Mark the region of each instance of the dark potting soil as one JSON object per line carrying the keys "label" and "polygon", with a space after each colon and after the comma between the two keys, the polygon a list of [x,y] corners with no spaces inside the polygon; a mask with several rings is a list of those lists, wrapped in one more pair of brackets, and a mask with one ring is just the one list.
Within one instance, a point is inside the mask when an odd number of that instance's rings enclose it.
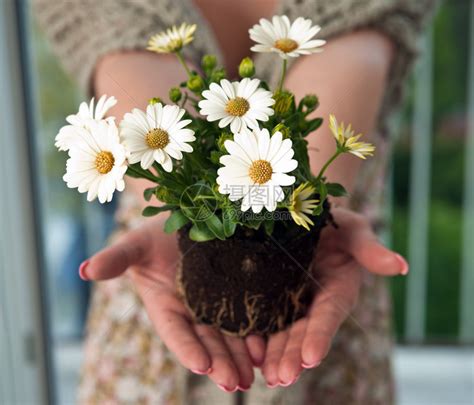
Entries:
{"label": "dark potting soil", "polygon": [[181,229],[178,234],[179,244],[182,255],[180,270],[178,274],[178,286],[184,302],[197,322],[216,326],[226,333],[241,336],[252,334],[267,335],[283,329],[305,315],[315,293],[314,275],[310,273],[310,266],[320,233],[330,218],[329,204],[322,215],[317,218],[315,225],[310,232],[301,227],[293,225],[286,226],[280,222],[276,223],[272,236],[267,236],[263,229],[257,231],[247,228],[239,227],[233,237],[225,241],[215,240],[204,242],[194,242],[188,238],[189,227]]}

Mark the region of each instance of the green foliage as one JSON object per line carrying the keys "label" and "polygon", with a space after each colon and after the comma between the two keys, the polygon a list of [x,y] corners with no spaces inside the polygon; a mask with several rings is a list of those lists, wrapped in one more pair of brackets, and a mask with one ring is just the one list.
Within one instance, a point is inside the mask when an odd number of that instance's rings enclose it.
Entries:
{"label": "green foliage", "polygon": [[344,197],[348,195],[347,191],[346,190],[341,184],[337,183],[327,183],[325,184],[327,191],[328,195],[330,195],[336,197]]}
{"label": "green foliage", "polygon": [[[241,213],[240,204],[229,201],[228,196],[220,193],[216,184],[217,170],[221,167],[220,158],[228,153],[225,147],[225,142],[234,138],[233,134],[221,130],[216,122],[210,122],[200,117],[187,116],[193,120],[188,127],[194,131],[198,139],[193,145],[193,152],[183,154],[183,158],[173,162],[173,171],[169,174],[156,162],[150,170],[144,170],[139,163],[129,166],[127,174],[133,177],[148,179],[156,184],[143,192],[145,200],[150,201],[154,195],[165,206],[149,206],[144,209],[143,215],[148,216],[156,215],[169,210],[173,211],[165,225],[166,232],[173,232],[190,223],[189,237],[196,241],[223,240],[232,236],[239,226],[257,230],[261,228],[268,234],[272,233],[279,214],[289,209],[289,199],[293,191],[293,187],[284,187],[285,199],[279,203],[273,215],[265,211],[259,214]],[[298,167],[291,173],[297,180],[294,187],[307,182],[315,185],[320,203],[313,212],[314,217],[322,214],[324,202],[328,195],[342,196],[345,192],[341,185],[330,184],[328,191],[324,179],[315,178],[310,170],[306,136],[320,127],[322,122],[322,118],[308,118],[309,114],[318,106],[318,98],[313,95],[305,97],[296,107],[294,95],[287,91],[276,93],[275,115],[261,125],[273,134],[278,131],[282,133],[284,138],[291,140],[295,158],[298,162]],[[216,78],[216,72],[224,73],[211,56],[203,57],[202,66],[206,76],[193,73],[187,83],[181,83],[200,95]],[[176,87],[170,91],[170,99],[177,101],[182,92]],[[191,102],[195,108],[198,100],[188,100],[186,95],[182,105]],[[242,66],[251,70],[248,60],[244,60]],[[297,227],[292,221],[292,226]]]}
{"label": "green foliage", "polygon": [[143,211],[142,210],[142,215],[146,217],[150,217],[159,214],[159,213],[171,210],[174,207],[167,205],[166,205],[158,207],[159,206],[151,206],[145,207]]}
{"label": "green foliage", "polygon": [[173,211],[171,215],[170,215],[165,223],[164,227],[164,231],[167,233],[172,233],[180,229],[185,225],[191,221],[188,217],[184,215],[182,211],[178,210],[175,211]]}

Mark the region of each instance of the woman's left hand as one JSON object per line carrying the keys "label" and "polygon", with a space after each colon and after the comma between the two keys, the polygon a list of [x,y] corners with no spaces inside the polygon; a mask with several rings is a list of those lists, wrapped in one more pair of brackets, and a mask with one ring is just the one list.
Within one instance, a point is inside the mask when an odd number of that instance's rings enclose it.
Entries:
{"label": "woman's left hand", "polygon": [[262,366],[262,372],[269,387],[288,386],[294,383],[304,369],[317,367],[329,351],[333,337],[344,320],[349,316],[356,303],[361,283],[362,268],[385,277],[408,273],[408,264],[402,257],[383,246],[373,232],[368,221],[363,216],[341,208],[333,208],[332,213],[338,228],[329,225],[323,230],[317,250],[313,272],[314,279],[317,284],[317,293],[306,317],[299,320],[286,330],[270,336],[267,344],[265,360]]}

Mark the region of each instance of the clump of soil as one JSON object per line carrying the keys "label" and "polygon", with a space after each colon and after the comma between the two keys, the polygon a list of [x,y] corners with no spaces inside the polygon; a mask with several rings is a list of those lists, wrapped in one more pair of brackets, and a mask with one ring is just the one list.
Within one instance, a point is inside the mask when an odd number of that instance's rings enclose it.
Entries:
{"label": "clump of soil", "polygon": [[197,322],[216,326],[226,333],[241,336],[256,334],[265,336],[283,329],[305,315],[315,292],[314,275],[310,274],[310,266],[320,233],[330,218],[329,205],[327,205],[322,215],[317,218],[314,226],[310,232],[301,227],[286,226],[278,221],[271,237],[262,230],[255,231],[247,228],[239,227],[233,237],[225,241],[217,240],[196,243],[188,238],[189,228],[183,228],[178,235],[180,249],[182,253],[181,267],[178,273],[178,287],[186,305]]}

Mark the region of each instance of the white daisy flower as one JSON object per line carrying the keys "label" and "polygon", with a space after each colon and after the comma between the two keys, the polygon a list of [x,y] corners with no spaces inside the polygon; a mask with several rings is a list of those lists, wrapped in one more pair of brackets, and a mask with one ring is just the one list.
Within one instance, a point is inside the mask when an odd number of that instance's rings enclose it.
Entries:
{"label": "white daisy flower", "polygon": [[148,43],[147,49],[159,53],[171,53],[180,51],[182,47],[192,42],[194,38],[193,35],[196,29],[196,24],[191,25],[184,23],[180,27],[174,26],[162,32],[151,37]]}
{"label": "white daisy flower", "polygon": [[255,52],[276,52],[284,59],[298,57],[301,55],[306,55],[322,51],[321,47],[327,42],[319,39],[312,39],[321,29],[319,25],[312,26],[312,21],[301,17],[297,18],[292,24],[286,14],[284,16],[274,16],[271,23],[268,19],[260,19],[259,24],[254,25],[249,31],[250,38],[257,43],[250,49]]}
{"label": "white daisy flower", "polygon": [[[89,103],[83,102],[80,104],[78,113],[70,115],[65,119],[70,125],[63,126],[60,130],[55,139],[55,146],[61,151],[67,151],[77,138],[78,134],[77,127],[85,129],[90,121],[99,121],[103,119],[108,111],[115,105],[117,104],[117,99],[114,97],[107,97],[107,95],[102,95],[96,105],[93,97]],[[104,119],[108,122],[111,122],[115,120],[114,116]]]}
{"label": "white daisy flower", "polygon": [[131,113],[126,113],[120,125],[121,129],[121,137],[129,155],[128,159],[130,164],[140,162],[143,169],[149,169],[155,161],[159,163],[166,172],[172,172],[172,158],[179,160],[183,157],[182,152],[193,152],[193,147],[187,143],[192,142],[196,139],[192,130],[185,128],[192,120],[189,119],[181,120],[186,111],[175,105],[167,105],[163,106],[160,102],[155,104],[147,106],[146,113],[138,109],[134,109]]}
{"label": "white daisy flower", "polygon": [[214,121],[219,120],[219,127],[223,128],[229,125],[231,130],[234,134],[245,132],[251,132],[247,129],[255,129],[259,128],[258,121],[268,121],[269,117],[275,113],[271,107],[275,102],[272,97],[272,93],[262,88],[259,88],[260,80],[245,78],[239,82],[236,81],[232,83],[225,79],[221,80],[220,85],[213,83],[210,84],[210,89],[203,92],[204,100],[199,101],[200,113],[206,116],[208,121]]}
{"label": "white daisy flower", "polygon": [[292,158],[294,154],[291,139],[284,139],[281,133],[277,132],[270,137],[268,129],[257,129],[252,132],[235,134],[233,141],[227,140],[224,144],[229,154],[220,157],[220,163],[225,165],[218,170],[217,184],[218,182],[220,194],[228,194],[231,201],[242,200],[241,211],[247,211],[250,207],[254,213],[260,213],[264,206],[270,212],[275,210],[278,202],[282,201],[285,197],[281,186],[289,186],[295,183],[295,177],[287,174],[298,167],[298,162]]}
{"label": "white daisy flower", "polygon": [[98,122],[93,121],[88,124],[88,128],[77,127],[77,131],[80,135],[70,147],[70,156],[66,165],[67,170],[63,178],[69,188],[77,188],[80,193],[88,192],[86,200],[91,201],[98,197],[101,203],[112,201],[114,190],[123,191],[125,185],[123,178],[127,168],[125,147],[121,145],[117,127],[114,122],[107,122],[103,120]]}

